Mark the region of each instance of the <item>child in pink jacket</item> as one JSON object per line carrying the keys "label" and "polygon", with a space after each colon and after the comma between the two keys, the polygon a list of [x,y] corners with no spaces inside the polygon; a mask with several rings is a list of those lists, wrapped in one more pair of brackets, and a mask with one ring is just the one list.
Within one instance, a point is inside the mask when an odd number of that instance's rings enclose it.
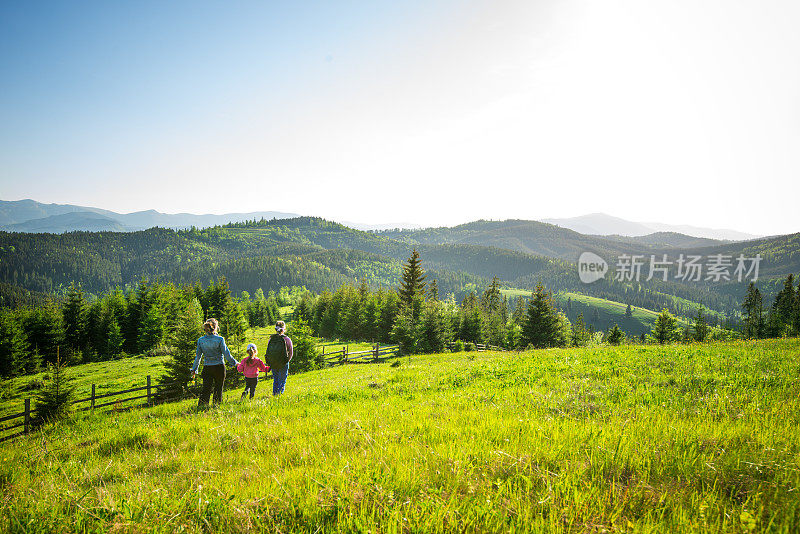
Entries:
{"label": "child in pink jacket", "polygon": [[241,360],[237,366],[237,370],[244,374],[246,385],[241,397],[243,400],[249,391],[249,398],[253,399],[258,380],[258,376],[260,371],[267,373],[270,369],[261,359],[256,356],[258,351],[255,344],[251,343],[247,346],[248,357]]}

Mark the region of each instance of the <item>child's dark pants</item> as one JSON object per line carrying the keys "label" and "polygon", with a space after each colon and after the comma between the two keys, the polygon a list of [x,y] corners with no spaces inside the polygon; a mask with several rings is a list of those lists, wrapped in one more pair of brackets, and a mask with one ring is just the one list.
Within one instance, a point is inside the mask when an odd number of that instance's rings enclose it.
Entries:
{"label": "child's dark pants", "polygon": [[242,394],[242,399],[246,396],[249,389],[249,398],[253,398],[258,382],[258,377],[249,378],[245,377],[245,384],[246,382],[245,388]]}

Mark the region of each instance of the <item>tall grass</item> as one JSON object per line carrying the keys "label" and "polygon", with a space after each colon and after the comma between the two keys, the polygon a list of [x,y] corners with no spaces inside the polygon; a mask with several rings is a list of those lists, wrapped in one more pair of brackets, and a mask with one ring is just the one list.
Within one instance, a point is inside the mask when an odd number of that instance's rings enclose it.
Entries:
{"label": "tall grass", "polygon": [[570,349],[512,353],[466,353],[402,358],[399,367],[390,363],[339,367],[289,377],[285,396],[239,403],[231,391],[221,407],[198,413],[190,401],[120,414],[94,414],[0,447],[0,532],[223,532],[228,531],[345,532],[589,532],[741,532],[756,531],[797,532],[800,528],[800,386],[798,382],[800,341],[794,339],[682,346]]}

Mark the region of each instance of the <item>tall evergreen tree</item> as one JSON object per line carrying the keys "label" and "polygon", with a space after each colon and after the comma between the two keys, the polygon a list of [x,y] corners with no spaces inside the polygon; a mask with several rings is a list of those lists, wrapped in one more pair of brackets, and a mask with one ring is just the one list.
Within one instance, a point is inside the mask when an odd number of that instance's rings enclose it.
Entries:
{"label": "tall evergreen tree", "polygon": [[171,342],[175,349],[170,358],[164,364],[166,373],[159,379],[160,386],[159,395],[167,398],[181,398],[187,395],[193,388],[189,383],[191,376],[191,367],[196,354],[197,341],[203,334],[202,324],[203,320],[203,311],[198,299],[194,298],[186,307],[179,319],[178,327],[172,337]]}
{"label": "tall evergreen tree", "polygon": [[483,330],[483,317],[481,313],[475,295],[471,293],[462,301],[461,310],[461,316],[459,334],[459,338],[464,341],[475,343],[480,343]]}
{"label": "tall evergreen tree", "polygon": [[400,286],[398,291],[401,307],[410,309],[411,313],[411,317],[414,322],[418,321],[421,313],[422,305],[424,298],[426,284],[425,280],[427,276],[421,266],[421,259],[416,249],[413,249],[412,254],[403,266],[403,271]]}
{"label": "tall evergreen tree", "polygon": [[653,339],[659,343],[664,344],[676,341],[680,338],[680,331],[677,320],[667,309],[663,309],[661,313],[657,317],[651,332]]}
{"label": "tall evergreen tree", "polygon": [[106,337],[107,341],[106,348],[106,353],[112,357],[120,355],[122,352],[124,344],[124,337],[120,326],[115,317],[112,315],[109,320],[107,326],[107,332]]}
{"label": "tall evergreen tree", "polygon": [[745,299],[742,305],[743,311],[743,332],[745,337],[758,339],[764,337],[765,326],[765,322],[763,310],[763,300],[760,292],[753,282],[750,281]]}
{"label": "tall evergreen tree", "polygon": [[65,362],[57,355],[55,362],[48,365],[48,379],[36,397],[34,420],[34,424],[38,426],[50,422],[58,421],[70,415],[73,410],[72,404],[75,399],[75,387],[66,370]]}
{"label": "tall evergreen tree", "polygon": [[793,318],[792,322],[793,326],[793,333],[796,335],[800,335],[800,285],[795,293],[795,298],[793,310]]}
{"label": "tall evergreen tree", "polygon": [[52,302],[48,302],[47,304],[37,307],[24,316],[24,328],[28,335],[29,341],[34,352],[42,357],[46,363],[54,363],[59,356],[59,350],[64,338],[63,316],[60,309]]}
{"label": "tall evergreen tree", "polygon": [[0,310],[0,377],[12,377],[34,372],[38,366],[29,356],[30,350],[21,322],[15,313],[7,310]]}
{"label": "tall evergreen tree", "polygon": [[164,337],[165,331],[164,318],[161,311],[157,305],[150,306],[142,320],[139,330],[138,341],[137,346],[139,351],[144,352],[151,350],[162,342]]}
{"label": "tall evergreen tree", "polygon": [[242,346],[248,326],[247,322],[239,304],[231,299],[228,303],[228,307],[224,312],[221,318],[220,329],[221,333],[227,340],[229,346],[234,348],[234,351],[240,360],[243,354]]}
{"label": "tall evergreen tree", "polygon": [[430,284],[428,294],[429,292],[429,299],[432,301],[439,301],[439,293],[438,284],[436,279],[433,279]]}
{"label": "tall evergreen tree", "polygon": [[419,348],[422,352],[429,353],[434,353],[443,352],[447,344],[451,338],[448,321],[444,312],[444,307],[442,303],[438,301],[432,301],[425,304],[423,311],[419,335]]}
{"label": "tall evergreen tree", "polygon": [[512,314],[512,321],[516,324],[522,326],[524,322],[527,315],[527,304],[525,300],[522,296],[518,296],[516,300]]}
{"label": "tall evergreen tree", "polygon": [[[81,352],[85,349],[87,337],[87,315],[86,304],[83,291],[73,283],[68,289],[66,302],[63,307],[64,341],[69,350],[71,355]],[[72,359],[69,356],[67,360]]]}
{"label": "tall evergreen tree", "polygon": [[527,320],[523,326],[522,339],[523,346],[531,345],[535,348],[543,348],[557,346],[559,339],[559,319],[551,294],[547,292],[542,284],[538,283],[529,302]]}
{"label": "tall evergreen tree", "polygon": [[703,313],[703,309],[701,305],[698,309],[693,322],[691,336],[694,341],[703,342],[707,338],[709,330],[708,323]]}
{"label": "tall evergreen tree", "polygon": [[778,326],[772,328],[772,335],[779,336],[785,333],[789,333],[793,329],[793,325],[795,312],[795,305],[797,298],[797,293],[794,287],[794,275],[790,273],[784,283],[784,286],[776,295],[773,306],[773,311],[776,316],[774,322],[778,323]]}
{"label": "tall evergreen tree", "polygon": [[572,324],[571,340],[573,345],[577,347],[582,347],[587,345],[589,341],[589,335],[587,330],[585,324],[582,312],[577,315],[576,322]]}
{"label": "tall evergreen tree", "polygon": [[290,334],[293,344],[293,357],[290,372],[301,372],[321,368],[324,363],[318,349],[310,326],[302,319],[296,319],[292,322]]}
{"label": "tall evergreen tree", "polygon": [[616,323],[609,331],[606,337],[606,339],[610,345],[620,345],[624,341],[625,335]]}
{"label": "tall evergreen tree", "polygon": [[495,276],[494,276],[490,285],[482,296],[481,305],[484,310],[490,313],[495,313],[500,311],[502,300],[502,295],[499,288],[499,279]]}

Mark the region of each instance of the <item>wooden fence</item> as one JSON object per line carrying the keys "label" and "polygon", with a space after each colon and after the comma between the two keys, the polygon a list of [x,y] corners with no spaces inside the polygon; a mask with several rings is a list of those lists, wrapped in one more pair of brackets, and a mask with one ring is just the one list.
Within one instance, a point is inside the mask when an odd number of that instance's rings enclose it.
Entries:
{"label": "wooden fence", "polygon": [[[91,396],[73,401],[72,405],[88,403],[88,405],[78,409],[78,411],[86,411],[111,406],[119,407],[123,403],[136,400],[147,399],[143,406],[153,406],[157,390],[168,386],[163,384],[157,385],[153,384],[149,374],[146,378],[146,385],[115,392],[96,395],[96,385],[92,383],[92,391]],[[10,435],[0,437],[1,442],[20,436],[31,431],[32,421],[31,399],[24,399],[24,411],[19,413],[6,416],[0,418],[0,424],[19,419],[24,421],[0,427],[0,433],[24,427],[22,430]],[[127,398],[98,403],[100,401],[133,393],[146,392],[146,393]]]}
{"label": "wooden fence", "polygon": [[[502,347],[486,344],[478,344],[475,343],[471,344],[475,347],[475,351],[481,352],[484,351],[505,351],[509,350]],[[447,343],[447,348],[452,349],[456,342],[451,341]],[[468,343],[464,343],[465,346]]]}
{"label": "wooden fence", "polygon": [[325,352],[325,346],[322,347],[322,358],[327,366],[349,363],[364,363],[372,361],[377,361],[386,356],[399,353],[399,345],[394,345],[381,347],[380,344],[375,343],[370,350],[350,352],[346,344],[342,349],[332,352]]}

